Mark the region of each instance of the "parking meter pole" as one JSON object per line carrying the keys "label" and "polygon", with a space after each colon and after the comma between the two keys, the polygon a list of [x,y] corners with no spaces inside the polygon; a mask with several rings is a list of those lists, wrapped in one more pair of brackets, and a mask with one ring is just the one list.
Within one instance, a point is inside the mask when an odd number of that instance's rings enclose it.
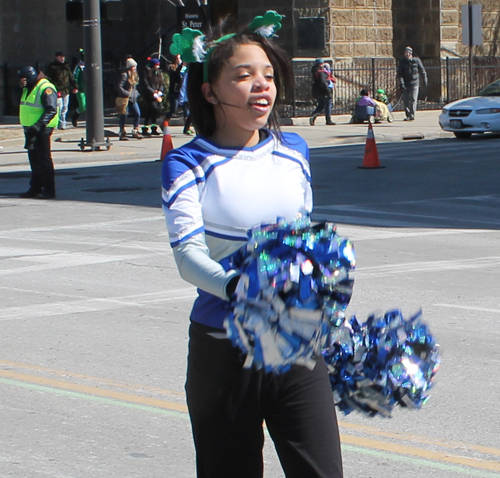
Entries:
{"label": "parking meter pole", "polygon": [[87,117],[86,126],[86,146],[90,146],[92,150],[98,150],[100,145],[104,145],[104,109],[103,102],[101,40],[100,0],[83,0],[83,24],[85,56],[85,91],[87,104],[86,113]]}

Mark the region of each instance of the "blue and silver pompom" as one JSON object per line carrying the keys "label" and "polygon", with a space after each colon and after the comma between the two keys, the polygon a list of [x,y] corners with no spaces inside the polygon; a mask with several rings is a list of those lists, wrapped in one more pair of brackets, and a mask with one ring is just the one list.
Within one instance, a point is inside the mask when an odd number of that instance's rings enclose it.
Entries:
{"label": "blue and silver pompom", "polygon": [[224,323],[228,339],[246,355],[245,367],[253,367],[274,373],[284,373],[295,363],[312,368],[321,354],[326,362],[335,404],[346,414],[356,410],[368,415],[389,416],[396,405],[418,409],[426,402],[441,360],[438,344],[421,317],[421,311],[406,320],[398,309],[380,316],[372,315],[362,325],[354,315],[349,320],[344,315],[352,294],[353,280],[349,274],[355,267],[354,247],[349,240],[339,237],[333,223],[325,222],[313,225],[307,215],[290,222],[280,220],[276,224],[260,226],[252,230],[248,243],[231,257],[231,267],[241,272],[231,311]]}
{"label": "blue and silver pompom", "polygon": [[268,372],[282,372],[287,370],[295,363],[313,367],[317,356],[321,355],[331,327],[343,322],[345,309],[351,297],[353,282],[348,273],[355,268],[354,250],[351,242],[338,236],[334,224],[326,222],[312,226],[309,216],[303,216],[291,222],[281,220],[276,224],[261,226],[253,229],[248,244],[232,257],[232,267],[241,271],[232,312],[225,322],[227,337],[247,355],[246,367],[264,368]]}
{"label": "blue and silver pompom", "polygon": [[439,346],[426,324],[422,322],[421,311],[406,320],[399,310],[392,310],[381,316],[371,315],[363,325],[354,316],[336,329],[332,329],[328,344],[323,353],[328,369],[335,403],[346,415],[355,409],[371,416],[378,415],[389,416],[396,405],[412,408],[420,408],[428,399],[433,380],[441,361]]}

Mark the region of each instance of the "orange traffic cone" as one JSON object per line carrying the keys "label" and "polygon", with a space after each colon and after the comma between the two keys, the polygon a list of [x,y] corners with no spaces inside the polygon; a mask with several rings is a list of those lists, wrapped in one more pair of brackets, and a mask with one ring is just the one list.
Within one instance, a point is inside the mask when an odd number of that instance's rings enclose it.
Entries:
{"label": "orange traffic cone", "polygon": [[357,168],[364,169],[369,169],[384,168],[380,164],[379,157],[375,140],[372,124],[369,123],[364,154],[363,165]]}
{"label": "orange traffic cone", "polygon": [[163,124],[163,135],[160,161],[164,160],[166,155],[170,150],[174,149],[173,146],[171,135],[169,129],[169,125],[167,120],[165,120]]}

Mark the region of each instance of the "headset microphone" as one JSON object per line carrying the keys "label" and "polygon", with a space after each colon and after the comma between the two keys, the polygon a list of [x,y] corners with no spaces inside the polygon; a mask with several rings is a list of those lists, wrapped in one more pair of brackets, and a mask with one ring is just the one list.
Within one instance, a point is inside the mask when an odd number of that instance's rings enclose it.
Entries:
{"label": "headset microphone", "polygon": [[[236,108],[248,109],[246,108],[248,107],[244,106],[235,105],[220,101],[221,100],[217,100],[217,104],[218,102],[219,104]],[[214,104],[216,104],[215,102]]]}

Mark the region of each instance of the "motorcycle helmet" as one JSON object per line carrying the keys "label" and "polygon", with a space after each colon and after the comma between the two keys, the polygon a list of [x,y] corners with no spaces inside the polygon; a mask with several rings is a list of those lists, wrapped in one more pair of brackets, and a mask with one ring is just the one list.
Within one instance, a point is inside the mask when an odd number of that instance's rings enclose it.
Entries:
{"label": "motorcycle helmet", "polygon": [[28,85],[34,84],[36,81],[38,74],[36,70],[31,66],[26,66],[19,70],[18,74],[20,78],[25,78]]}

